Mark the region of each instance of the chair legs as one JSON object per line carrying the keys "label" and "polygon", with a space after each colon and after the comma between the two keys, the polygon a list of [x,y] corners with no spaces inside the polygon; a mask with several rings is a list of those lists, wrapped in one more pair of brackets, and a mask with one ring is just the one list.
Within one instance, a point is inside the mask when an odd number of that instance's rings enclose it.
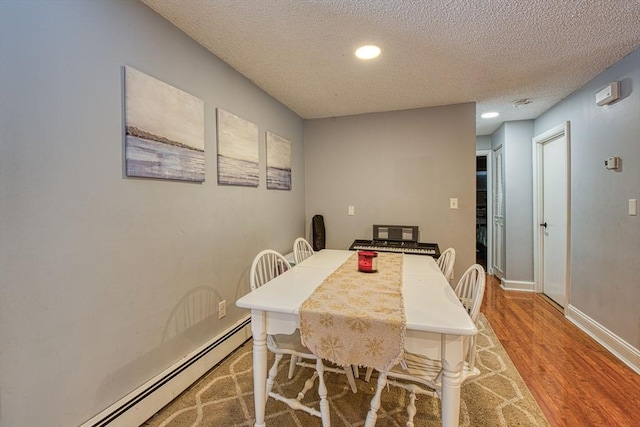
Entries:
{"label": "chair legs", "polygon": [[330,414],[329,403],[327,399],[327,390],[326,385],[324,381],[324,366],[322,361],[319,357],[316,361],[316,371],[319,377],[319,384],[318,391],[320,399],[320,410],[322,422],[323,427],[330,427]]}
{"label": "chair legs", "polygon": [[[325,368],[321,359],[317,359],[315,365],[315,370],[312,376],[306,380],[303,388],[295,398],[288,398],[278,393],[273,391],[274,386],[279,364],[283,357],[283,353],[275,353],[275,360],[268,373],[268,377],[266,383],[266,395],[284,403],[293,409],[305,411],[311,415],[321,418],[323,427],[330,427],[330,412],[329,403],[327,399],[327,388],[324,379],[324,374]],[[320,398],[319,411],[311,407],[309,407],[301,403],[307,391],[312,388],[316,378],[319,380],[318,390],[318,394]],[[303,362],[298,362],[298,364],[311,366]],[[351,381],[353,381],[353,374],[351,371]],[[294,356],[292,356],[292,360],[297,360]],[[291,371],[291,365],[288,370]],[[355,388],[355,381],[353,385]]]}
{"label": "chair legs", "polygon": [[275,356],[275,360],[271,368],[269,369],[266,384],[266,396],[268,397],[272,391],[277,373],[278,366],[283,356],[284,355],[276,353]]}
{"label": "chair legs", "polygon": [[405,427],[414,427],[413,421],[417,411],[415,404],[416,396],[418,394],[428,395],[435,398],[440,397],[436,391],[428,390],[422,388],[415,384],[409,383],[405,383],[397,382],[393,380],[388,380],[387,384],[398,387],[402,388],[408,391],[409,395],[409,402],[407,406],[407,410],[408,420]]}
{"label": "chair legs", "polygon": [[371,406],[366,418],[365,423],[365,427],[374,427],[376,423],[377,419],[377,412],[381,405],[381,395],[382,391],[386,384],[387,380],[387,376],[386,372],[379,372],[376,391],[371,401]]}
{"label": "chair legs", "polygon": [[298,359],[297,356],[296,356],[292,354],[290,357],[290,364],[288,374],[288,379],[292,379]]}
{"label": "chair legs", "polygon": [[351,366],[348,366],[344,367],[344,372],[346,376],[351,389],[353,393],[357,393],[357,387],[355,383],[354,374],[353,368]]}
{"label": "chair legs", "polygon": [[414,427],[414,425],[413,420],[417,412],[417,409],[415,405],[416,396],[415,393],[410,393],[409,398],[409,403],[407,407],[408,420],[406,424],[406,427]]}
{"label": "chair legs", "polygon": [[[350,387],[353,393],[357,393],[357,387],[355,381],[353,367],[349,366],[343,368],[341,367],[332,367],[324,366],[324,372],[332,372],[346,375],[347,379]],[[302,361],[298,361],[297,366],[305,367],[310,368],[315,368],[315,366],[307,362]]]}
{"label": "chair legs", "polygon": [[372,374],[373,370],[371,367],[367,367],[367,368],[365,376],[365,382],[369,382],[370,378]]}

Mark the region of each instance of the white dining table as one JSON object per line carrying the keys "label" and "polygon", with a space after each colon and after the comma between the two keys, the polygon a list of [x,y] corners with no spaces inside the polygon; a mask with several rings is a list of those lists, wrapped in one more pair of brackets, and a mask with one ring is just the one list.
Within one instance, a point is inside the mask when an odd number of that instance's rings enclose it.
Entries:
{"label": "white dining table", "polygon": [[[442,426],[458,426],[460,404],[461,374],[464,363],[463,337],[477,334],[477,329],[432,257],[428,256],[404,254],[402,291],[404,300],[406,323],[405,348],[409,351],[441,358],[443,370],[441,400],[442,416]],[[251,310],[253,341],[253,368],[255,419],[255,427],[265,427],[267,361],[266,334],[292,334],[299,326],[299,307],[320,284],[352,255],[354,251],[324,249],[257,289],[237,300],[236,305]]]}

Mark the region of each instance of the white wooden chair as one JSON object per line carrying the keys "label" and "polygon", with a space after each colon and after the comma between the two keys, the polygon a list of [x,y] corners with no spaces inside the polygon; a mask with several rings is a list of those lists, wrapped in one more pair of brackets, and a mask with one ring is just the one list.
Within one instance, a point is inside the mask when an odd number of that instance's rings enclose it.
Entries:
{"label": "white wooden chair", "polygon": [[[357,390],[351,368],[345,369],[329,367],[325,367],[321,359],[314,355],[309,349],[302,345],[299,330],[291,335],[267,335],[267,349],[275,354],[275,361],[268,373],[266,389],[266,395],[284,403],[297,410],[302,410],[310,414],[321,418],[323,426],[329,426],[329,405],[327,399],[327,390],[323,375],[324,371],[338,372],[346,374],[351,389],[355,394]],[[293,368],[297,362],[297,366],[311,367],[316,369],[313,376],[306,381],[304,387],[295,398],[289,398],[273,391],[279,364],[285,354],[292,357]],[[252,291],[265,284],[274,278],[291,268],[289,262],[278,252],[271,250],[264,250],[254,258],[250,271],[250,287]],[[300,403],[305,394],[313,385],[317,377],[319,380],[318,393],[321,399],[320,404],[320,411]],[[314,364],[308,363],[301,360],[314,360]],[[288,371],[292,373],[292,365]]]}
{"label": "white wooden chair", "polygon": [[455,253],[455,249],[450,247],[441,253],[440,257],[438,258],[437,263],[440,269],[445,277],[449,282],[451,284],[453,280],[454,276]]}
{"label": "white wooden chair", "polygon": [[295,263],[298,264],[307,258],[313,255],[314,253],[313,249],[310,243],[304,238],[300,237],[294,241],[293,250],[294,255]]}
{"label": "white wooden chair", "polygon": [[[407,427],[414,427],[413,420],[416,413],[416,408],[415,404],[416,394],[425,394],[440,398],[442,386],[442,368],[440,360],[431,358],[421,354],[405,351],[404,361],[387,372],[386,379],[388,384],[406,389],[409,393],[409,402],[407,408],[408,418]],[[485,288],[485,272],[482,266],[474,263],[465,273],[456,286],[455,292],[475,324],[478,318]],[[476,343],[475,336],[467,338],[464,343],[465,361],[461,377],[462,383],[481,374],[475,366],[475,359]],[[378,379],[378,388],[384,387],[384,377],[381,373],[382,380]],[[379,396],[378,391],[375,396]]]}
{"label": "white wooden chair", "polygon": [[[443,274],[450,284],[453,279],[453,272],[455,260],[455,249],[450,247],[441,253],[440,257],[438,258],[436,262]],[[365,381],[368,382],[372,374],[373,370],[372,368],[367,368],[365,376]]]}

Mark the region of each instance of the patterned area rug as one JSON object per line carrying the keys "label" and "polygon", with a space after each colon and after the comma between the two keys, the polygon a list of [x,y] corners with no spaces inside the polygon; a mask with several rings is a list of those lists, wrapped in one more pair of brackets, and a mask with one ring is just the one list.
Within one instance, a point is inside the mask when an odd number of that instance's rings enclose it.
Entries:
{"label": "patterned area rug", "polygon": [[[464,383],[462,393],[460,426],[548,426],[546,419],[485,318],[481,313],[478,323],[479,333],[478,340],[477,363],[482,375]],[[252,341],[249,340],[172,402],[142,425],[149,427],[162,427],[205,426],[209,427],[244,426],[253,426]],[[364,369],[361,369],[360,379],[356,379],[358,393],[352,393],[343,374],[325,373],[330,405],[332,426],[358,427],[363,425],[375,388],[375,373],[369,383],[364,382]],[[404,427],[407,421],[406,408],[409,395],[403,390],[396,387],[388,387],[382,394],[382,404],[378,414],[377,427]],[[268,426],[289,427],[321,426],[320,419],[299,411],[291,410],[287,405],[268,398],[266,408],[266,422]],[[417,411],[414,421],[416,427],[441,425],[439,399],[419,395],[416,401]],[[298,367],[293,379],[287,380],[288,358],[281,362],[276,386],[279,392],[292,397],[302,388],[304,382],[311,374],[313,370]],[[318,394],[312,388],[302,402],[318,407]],[[270,353],[269,367],[273,359]]]}

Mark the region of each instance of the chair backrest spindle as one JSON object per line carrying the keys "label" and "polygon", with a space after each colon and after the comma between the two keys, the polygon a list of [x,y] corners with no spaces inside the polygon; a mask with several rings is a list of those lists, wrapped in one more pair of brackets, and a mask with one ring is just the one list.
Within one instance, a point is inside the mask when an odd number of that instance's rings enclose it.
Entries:
{"label": "chair backrest spindle", "polygon": [[485,288],[485,272],[483,267],[478,264],[474,264],[468,269],[458,283],[455,289],[456,294],[466,309],[474,323],[475,323],[478,318]]}
{"label": "chair backrest spindle", "polygon": [[309,242],[305,238],[300,237],[295,240],[293,246],[294,258],[296,265],[314,254],[313,248]]}
{"label": "chair backrest spindle", "polygon": [[[462,303],[474,323],[476,323],[479,315],[485,289],[485,282],[486,278],[484,268],[478,264],[474,264],[468,269],[458,283],[455,289],[456,294]],[[466,360],[471,371],[475,369],[476,336],[466,337],[465,346]]]}
{"label": "chair backrest spindle", "polygon": [[441,253],[440,257],[438,258],[437,263],[440,269],[447,280],[451,283],[453,279],[454,268],[455,258],[455,249],[450,247]]}
{"label": "chair backrest spindle", "polygon": [[252,291],[263,285],[284,272],[291,268],[291,266],[284,256],[273,250],[268,249],[261,252],[254,258],[250,271],[250,287]]}

